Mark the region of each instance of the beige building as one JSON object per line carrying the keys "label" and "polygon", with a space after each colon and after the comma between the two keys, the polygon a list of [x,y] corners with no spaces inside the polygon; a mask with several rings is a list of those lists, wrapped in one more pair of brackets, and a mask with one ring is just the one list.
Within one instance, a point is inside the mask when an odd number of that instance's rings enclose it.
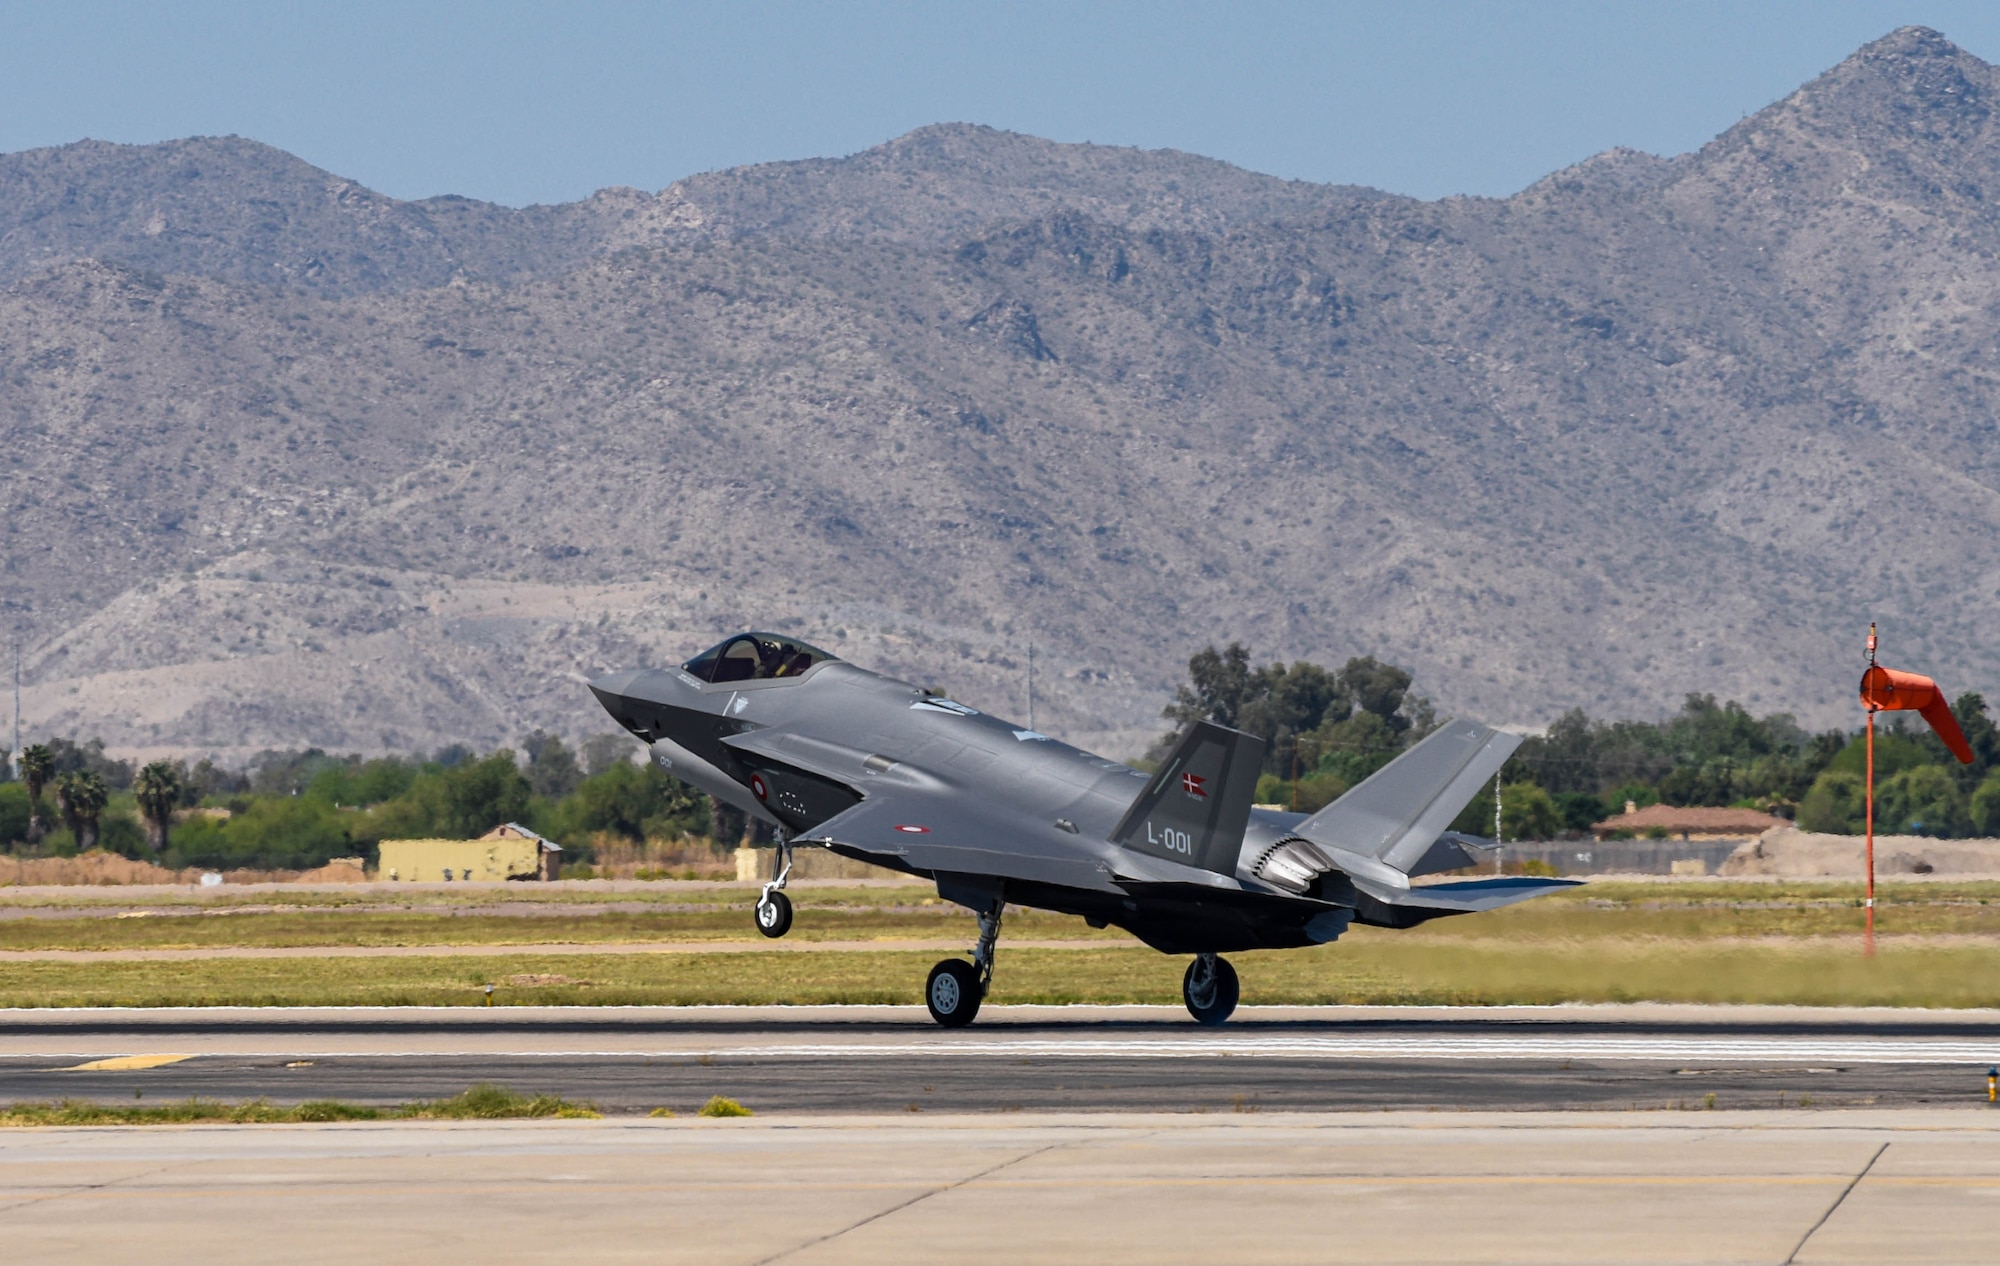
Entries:
{"label": "beige building", "polygon": [[1627,800],[1625,813],[1595,823],[1591,829],[1599,840],[1605,840],[1620,832],[1628,832],[1637,838],[1657,837],[1690,841],[1704,841],[1753,838],[1774,827],[1791,825],[1787,820],[1757,810],[1722,807],[1677,807],[1659,804],[1639,808]]}
{"label": "beige building", "polygon": [[561,847],[520,825],[508,822],[476,840],[413,839],[381,841],[378,879],[399,882],[430,882],[552,880],[559,876]]}

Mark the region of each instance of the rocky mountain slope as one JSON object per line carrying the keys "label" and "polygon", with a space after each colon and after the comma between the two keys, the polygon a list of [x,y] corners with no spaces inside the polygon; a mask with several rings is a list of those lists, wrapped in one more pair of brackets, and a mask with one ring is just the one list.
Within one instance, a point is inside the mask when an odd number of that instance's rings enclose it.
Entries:
{"label": "rocky mountain slope", "polygon": [[1896,663],[1937,672],[1951,688],[2000,686],[2000,465],[1992,435],[2000,318],[1996,70],[1930,31],[1895,32],[1690,156],[1602,155],[1506,199],[1426,202],[1266,178],[1186,155],[1063,145],[966,126],[932,127],[853,158],[752,167],[561,207],[513,210],[451,198],[399,204],[247,140],[77,146],[0,158],[0,411],[4,602],[24,634],[30,729],[97,733],[125,749],[403,748],[602,728],[578,677],[603,666],[681,658],[733,626],[775,626],[1018,717],[1032,640],[1041,726],[1124,755],[1140,744],[1191,650],[1231,636],[1285,657],[1374,653],[1410,666],[1444,709],[1526,726],[1569,706],[1642,716],[1704,689],[1823,725],[1848,721],[1863,624],[1880,618]]}

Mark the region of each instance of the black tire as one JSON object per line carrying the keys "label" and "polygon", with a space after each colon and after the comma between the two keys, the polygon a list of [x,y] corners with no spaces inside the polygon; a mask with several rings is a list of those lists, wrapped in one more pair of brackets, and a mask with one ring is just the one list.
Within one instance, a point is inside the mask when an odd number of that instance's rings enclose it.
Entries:
{"label": "black tire", "polygon": [[755,920],[759,933],[770,938],[783,937],[790,929],[793,919],[793,909],[788,897],[782,892],[772,892],[765,900],[760,902],[755,911]]}
{"label": "black tire", "polygon": [[1216,956],[1213,978],[1197,984],[1197,977],[1202,965],[1199,958],[1190,964],[1183,980],[1184,1001],[1190,1013],[1199,1023],[1209,1026],[1221,1025],[1230,1017],[1239,1000],[1240,984],[1236,971],[1227,960]]}
{"label": "black tire", "polygon": [[930,972],[925,989],[926,1004],[933,1019],[943,1027],[962,1027],[971,1023],[976,1016],[982,1000],[978,971],[973,964],[961,959],[948,959],[938,963]]}

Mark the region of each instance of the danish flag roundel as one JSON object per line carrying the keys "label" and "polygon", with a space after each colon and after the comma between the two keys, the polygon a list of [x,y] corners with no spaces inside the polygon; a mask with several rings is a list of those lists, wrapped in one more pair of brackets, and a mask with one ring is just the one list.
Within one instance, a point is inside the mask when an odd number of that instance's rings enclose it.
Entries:
{"label": "danish flag roundel", "polygon": [[1181,781],[1184,790],[1189,797],[1195,799],[1206,799],[1205,779],[1201,776],[1190,773],[1183,773]]}
{"label": "danish flag roundel", "polygon": [[760,802],[768,799],[768,787],[761,775],[753,773],[750,782],[750,787],[753,793]]}

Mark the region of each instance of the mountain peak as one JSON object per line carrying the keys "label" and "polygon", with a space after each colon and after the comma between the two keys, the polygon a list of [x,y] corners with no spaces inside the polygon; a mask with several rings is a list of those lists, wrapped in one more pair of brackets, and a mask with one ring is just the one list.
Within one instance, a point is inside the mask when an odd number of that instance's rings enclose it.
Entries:
{"label": "mountain peak", "polygon": [[1903,140],[1915,135],[1937,140],[1966,140],[1983,127],[1990,114],[1995,84],[1995,68],[1930,28],[1908,25],[1866,45],[1773,109],[1792,107],[1811,112],[1820,126],[1863,136],[1869,128],[1890,128]]}

